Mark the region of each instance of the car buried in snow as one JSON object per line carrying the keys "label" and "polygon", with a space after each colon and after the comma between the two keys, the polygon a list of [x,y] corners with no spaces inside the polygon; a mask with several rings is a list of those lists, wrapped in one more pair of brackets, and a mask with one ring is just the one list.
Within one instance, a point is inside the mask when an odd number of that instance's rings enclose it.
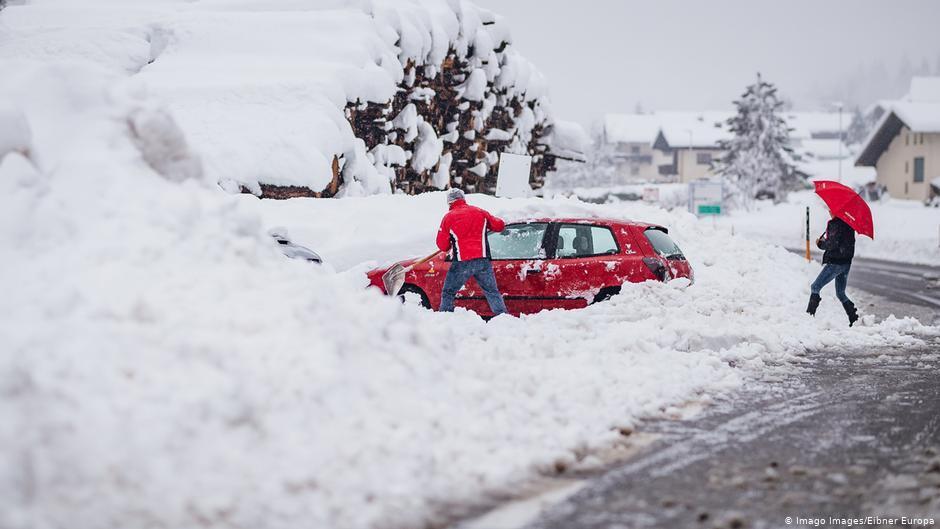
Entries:
{"label": "car buried in snow", "polygon": [[317,253],[305,247],[292,242],[286,228],[280,227],[275,227],[268,231],[268,235],[272,237],[277,243],[279,248],[284,255],[289,258],[318,264],[322,264],[323,260]]}
{"label": "car buried in snow", "polygon": [[[670,237],[666,228],[652,224],[604,219],[562,218],[558,219],[539,219],[508,223],[501,233],[490,232],[487,236],[487,244],[497,282],[510,313],[515,315],[533,313],[551,309],[575,309],[608,299],[619,292],[625,282],[663,281],[683,277],[693,280],[693,270],[680,249]],[[427,308],[435,310],[439,307],[444,280],[450,263],[442,254],[408,272],[403,286],[398,293],[404,299],[413,298]],[[476,312],[485,318],[492,315],[481,289],[472,278],[456,295],[456,305]],[[388,268],[379,268],[367,273],[370,284],[384,291],[382,276]],[[415,263],[416,258],[399,263],[405,266]]]}

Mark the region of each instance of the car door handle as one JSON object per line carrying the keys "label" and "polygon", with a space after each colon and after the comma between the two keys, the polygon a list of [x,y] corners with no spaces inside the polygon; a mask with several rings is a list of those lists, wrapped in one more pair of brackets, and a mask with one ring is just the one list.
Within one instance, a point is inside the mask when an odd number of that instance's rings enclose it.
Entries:
{"label": "car door handle", "polygon": [[542,273],[542,270],[540,269],[528,269],[527,271],[526,269],[526,274],[537,274]]}

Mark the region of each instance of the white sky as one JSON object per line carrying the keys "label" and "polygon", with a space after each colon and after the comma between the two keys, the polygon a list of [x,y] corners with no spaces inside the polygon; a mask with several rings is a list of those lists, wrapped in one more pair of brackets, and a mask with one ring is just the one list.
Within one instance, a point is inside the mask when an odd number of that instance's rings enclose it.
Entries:
{"label": "white sky", "polygon": [[[850,72],[883,61],[891,75],[896,75],[904,56],[917,66],[926,58],[932,71],[940,67],[940,1],[934,0],[710,0],[474,0],[477,4],[507,17],[516,47],[547,76],[557,116],[587,125],[608,111],[632,112],[639,101],[646,110],[730,108],[730,103],[758,71],[779,86],[781,93],[801,108],[818,108],[840,83],[845,84]],[[903,94],[882,94],[884,98]]]}

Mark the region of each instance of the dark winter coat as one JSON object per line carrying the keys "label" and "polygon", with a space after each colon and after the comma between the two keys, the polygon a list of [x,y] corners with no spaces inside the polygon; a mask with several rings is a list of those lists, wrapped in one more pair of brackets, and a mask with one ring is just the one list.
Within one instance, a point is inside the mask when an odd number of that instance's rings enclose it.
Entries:
{"label": "dark winter coat", "polygon": [[854,256],[855,246],[855,231],[845,222],[842,219],[834,218],[829,221],[825,234],[817,241],[817,246],[824,251],[823,259],[823,263],[839,264],[841,265],[850,264]]}
{"label": "dark winter coat", "polygon": [[482,209],[468,205],[462,198],[451,203],[449,211],[442,220],[437,237],[436,242],[439,249],[446,252],[451,248],[455,249],[453,258],[457,261],[467,261],[484,257],[489,257],[486,242],[486,235],[487,231],[502,232],[505,227],[504,221]]}

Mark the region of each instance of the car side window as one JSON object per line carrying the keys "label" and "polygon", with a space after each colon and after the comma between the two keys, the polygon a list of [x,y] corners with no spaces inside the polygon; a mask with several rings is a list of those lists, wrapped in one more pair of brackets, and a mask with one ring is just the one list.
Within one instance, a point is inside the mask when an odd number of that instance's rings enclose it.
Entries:
{"label": "car side window", "polygon": [[619,249],[612,232],[609,228],[601,226],[566,224],[559,227],[555,254],[556,258],[574,258],[618,254]]}
{"label": "car side window", "polygon": [[496,260],[521,259],[545,259],[545,252],[543,243],[547,229],[547,223],[508,224],[502,232],[490,232],[487,236],[491,259]]}

